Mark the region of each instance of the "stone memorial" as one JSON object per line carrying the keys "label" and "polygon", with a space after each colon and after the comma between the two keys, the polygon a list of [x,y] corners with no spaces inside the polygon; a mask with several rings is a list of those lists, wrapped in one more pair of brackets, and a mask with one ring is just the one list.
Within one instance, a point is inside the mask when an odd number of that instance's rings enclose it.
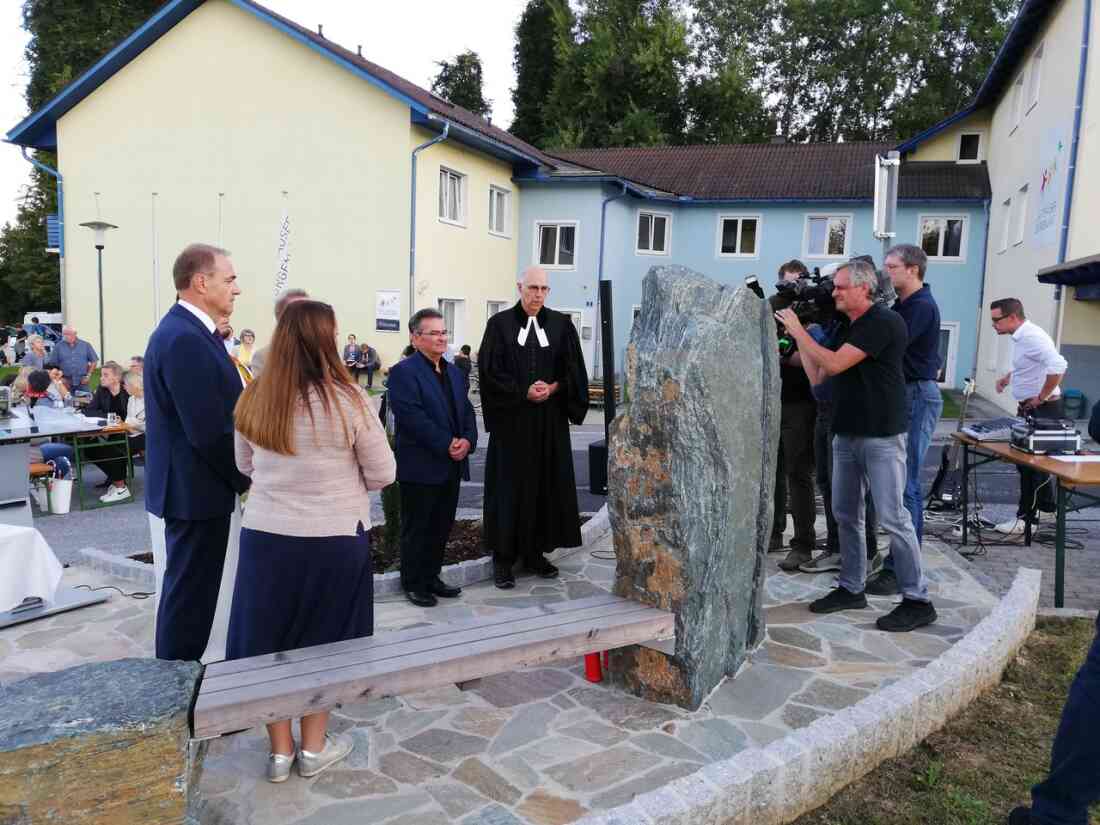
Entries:
{"label": "stone memorial", "polygon": [[0,688],[0,823],[64,823],[68,825],[173,825],[187,821],[188,805],[197,786],[203,750],[190,747],[188,715],[201,671],[200,664],[149,659],[124,659],[33,675]]}
{"label": "stone memorial", "polygon": [[776,327],[767,304],[748,289],[724,286],[681,266],[653,267],[644,279],[642,309],[632,330],[624,367],[630,401],[626,411],[611,423],[608,506],[616,556],[614,594],[671,611],[676,615],[676,643],[628,647],[610,653],[611,681],[644,698],[696,710],[721,679],[734,673],[764,635],[762,600],[780,421],[780,395]]}

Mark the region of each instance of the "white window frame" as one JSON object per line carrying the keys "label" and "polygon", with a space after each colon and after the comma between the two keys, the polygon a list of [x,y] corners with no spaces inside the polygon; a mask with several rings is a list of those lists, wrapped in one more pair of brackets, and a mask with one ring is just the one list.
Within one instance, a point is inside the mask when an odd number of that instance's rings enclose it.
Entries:
{"label": "white window frame", "polygon": [[937,384],[942,387],[952,388],[955,386],[960,326],[960,322],[954,321],[952,322],[941,322],[940,327],[941,331],[945,330],[949,331],[949,344],[944,363],[944,381]]}
{"label": "white window frame", "polygon": [[943,227],[940,238],[940,247],[942,251],[946,236],[946,221],[951,220],[962,220],[962,231],[960,243],[960,252],[959,256],[928,255],[928,261],[939,263],[966,263],[968,248],[969,222],[969,216],[962,214],[927,213],[918,215],[916,235],[918,246],[922,246],[923,237],[922,233],[923,223],[927,220],[939,220],[943,222]]}
{"label": "white window frame", "polygon": [[1011,197],[1006,199],[1002,203],[1002,212],[1001,237],[998,252],[1003,253],[1008,249],[1012,225],[1013,201]]}
{"label": "white window frame", "polygon": [[[489,234],[501,238],[511,238],[512,192],[506,188],[491,184],[489,188]],[[496,231],[494,224],[496,195],[503,195],[503,231]]]}
{"label": "white window frame", "polygon": [[1024,102],[1024,76],[1026,72],[1026,68],[1019,72],[1013,85],[1012,94],[1012,125],[1010,130],[1010,134],[1014,133],[1019,126],[1023,118]]}
{"label": "white window frame", "polygon": [[1013,229],[1012,245],[1015,246],[1021,245],[1024,241],[1026,233],[1028,195],[1029,185],[1025,183],[1017,192],[1014,201],[1016,201],[1016,212]]}
{"label": "white window frame", "polygon": [[[503,311],[515,304],[515,300],[497,299],[488,299],[486,302],[486,321],[498,312]],[[499,303],[502,307],[494,312],[491,305]]]}
{"label": "white window frame", "polygon": [[[671,252],[673,213],[647,209],[639,209],[637,213],[634,236],[635,244],[635,255],[669,257]],[[646,250],[638,247],[638,231],[643,216],[649,216],[653,218],[665,218],[665,249],[661,251]],[[650,240],[651,246],[653,234],[651,225]]]}
{"label": "white window frame", "polygon": [[642,308],[640,304],[633,304],[631,310],[631,316],[632,324],[640,316]]}
{"label": "white window frame", "polygon": [[437,309],[443,315],[445,320],[446,314],[443,303],[454,303],[453,312],[454,323],[448,327],[448,350],[456,353],[463,342],[459,340],[460,334],[464,333],[466,309],[466,299],[456,297],[442,296],[437,299]]}
{"label": "white window frame", "polygon": [[439,171],[439,184],[442,188],[442,180],[444,175],[457,178],[459,182],[459,198],[457,219],[453,219],[446,215],[439,213],[438,218],[440,222],[454,226],[465,228],[467,223],[468,205],[468,175],[440,164]]}
{"label": "white window frame", "polygon": [[1040,92],[1042,63],[1044,55],[1044,44],[1040,43],[1034,51],[1029,64],[1027,94],[1026,113],[1029,113],[1038,104]]}
{"label": "white window frame", "polygon": [[[852,237],[854,230],[854,213],[831,213],[821,212],[819,213],[805,213],[804,220],[803,258],[814,260],[842,260],[850,257]],[[812,219],[844,219],[848,222],[845,237],[845,247],[843,253],[838,255],[827,254],[827,239],[826,243],[826,254],[813,254],[809,248],[810,237],[809,226]]]}
{"label": "white window frame", "polygon": [[[760,255],[762,232],[762,215],[758,213],[725,213],[717,215],[715,255],[719,259],[758,259]],[[746,219],[756,220],[756,240],[754,253],[744,253],[740,251],[741,239],[741,221]],[[737,236],[738,252],[734,253],[726,253],[722,251],[723,225],[726,220],[738,220]]]}
{"label": "white window frame", "polygon": [[[574,219],[543,219],[534,221],[533,244],[532,263],[548,270],[561,270],[565,271],[576,270],[579,254],[580,222]],[[540,252],[541,232],[543,226],[555,226],[559,228],[558,234],[559,238],[556,248],[557,257],[560,261],[560,226],[572,226],[574,230],[574,261],[572,265],[550,264],[542,264]]]}
{"label": "white window frame", "polygon": [[[975,164],[983,162],[984,158],[985,140],[985,134],[984,130],[970,130],[959,133],[956,149],[956,162],[959,164]],[[973,159],[961,159],[962,141],[963,137],[973,135],[978,136],[979,141],[977,158]]]}

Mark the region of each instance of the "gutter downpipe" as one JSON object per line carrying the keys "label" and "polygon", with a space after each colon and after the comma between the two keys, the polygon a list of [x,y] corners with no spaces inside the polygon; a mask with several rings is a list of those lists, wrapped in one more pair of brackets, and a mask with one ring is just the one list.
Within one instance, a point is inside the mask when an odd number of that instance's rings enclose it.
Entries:
{"label": "gutter downpipe", "polygon": [[[1064,263],[1067,255],[1071,212],[1075,181],[1081,124],[1085,91],[1090,35],[1092,0],[1084,0],[1083,21],[1078,78],[1075,105],[1073,130],[1063,213],[1063,218],[1057,264]],[[1062,299],[1063,286],[1057,285],[1055,291],[1056,314],[1054,339],[1060,348],[1065,305]]]}
{"label": "gutter downpipe", "polygon": [[601,207],[601,219],[597,271],[596,296],[596,303],[597,311],[594,326],[595,330],[594,343],[594,374],[602,371],[600,337],[600,314],[602,310],[599,299],[600,282],[603,278],[603,271],[606,219],[606,208],[610,202],[624,198],[627,193],[627,183],[621,183],[622,190],[619,194],[608,197],[603,200]]}
{"label": "gutter downpipe", "polygon": [[[986,242],[983,246],[983,251],[977,312],[975,349],[970,379],[975,382],[975,388],[978,370],[980,350],[980,343],[984,305],[986,270],[990,237],[990,223],[991,217],[990,200],[983,201],[983,210],[986,227]],[[993,339],[992,346],[996,346],[996,339]]]}
{"label": "gutter downpipe", "polygon": [[59,289],[61,301],[61,308],[63,317],[67,317],[65,310],[66,301],[65,280],[65,233],[63,195],[63,177],[59,171],[37,160],[29,155],[25,146],[20,146],[22,155],[25,160],[41,171],[55,178],[57,195],[59,234]]}
{"label": "gutter downpipe", "polygon": [[[415,311],[415,260],[416,256],[417,174],[417,155],[424,150],[447,139],[449,135],[450,123],[443,120],[444,125],[442,133],[434,138],[418,146],[412,151],[411,158],[410,228],[409,290],[409,318]],[[437,119],[429,116],[431,120]]]}

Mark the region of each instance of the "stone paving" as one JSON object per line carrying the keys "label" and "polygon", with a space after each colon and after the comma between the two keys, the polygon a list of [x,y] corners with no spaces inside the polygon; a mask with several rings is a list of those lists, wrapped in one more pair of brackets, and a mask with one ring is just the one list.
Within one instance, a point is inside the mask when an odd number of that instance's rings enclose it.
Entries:
{"label": "stone paving", "polygon": [[[873,619],[892,608],[892,599],[871,598],[871,610],[817,617],[803,603],[831,587],[832,575],[782,574],[773,568],[781,554],[770,555],[766,597],[767,640],[737,677],[722,684],[697,713],[649,703],[584,680],[581,660],[488,678],[464,691],[453,687],[345,706],[333,715],[333,729],[351,732],[357,747],[347,761],[317,778],[272,785],[263,780],[267,742],[262,728],[211,742],[201,783],[200,823],[283,823],[336,825],[365,822],[410,825],[414,823],[565,823],[630,802],[634,797],[754,745],[763,746],[855,702],[919,668],[944,651],[992,610],[994,597],[936,548],[927,548],[925,561],[941,620],[935,625],[907,635],[886,635],[874,629]],[[88,661],[151,654],[151,603],[116,596],[109,603],[0,631],[0,684],[36,671],[57,669]],[[610,535],[561,561],[559,581],[522,578],[514,591],[498,591],[488,582],[468,587],[456,603],[424,611],[398,599],[380,599],[376,609],[378,633],[430,622],[448,622],[589,595],[611,583]],[[65,583],[112,584],[106,576],[76,567],[66,570]]]}

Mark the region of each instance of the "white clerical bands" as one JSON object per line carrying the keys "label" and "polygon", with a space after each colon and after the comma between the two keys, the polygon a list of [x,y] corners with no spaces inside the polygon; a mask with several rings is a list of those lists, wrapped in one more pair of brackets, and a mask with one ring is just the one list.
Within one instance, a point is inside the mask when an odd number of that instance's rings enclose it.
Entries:
{"label": "white clerical bands", "polygon": [[549,346],[548,339],[545,332],[538,324],[535,316],[529,316],[527,325],[520,330],[517,338],[517,342],[521,347],[525,346],[529,333],[533,327],[535,331],[540,347],[545,348]]}

